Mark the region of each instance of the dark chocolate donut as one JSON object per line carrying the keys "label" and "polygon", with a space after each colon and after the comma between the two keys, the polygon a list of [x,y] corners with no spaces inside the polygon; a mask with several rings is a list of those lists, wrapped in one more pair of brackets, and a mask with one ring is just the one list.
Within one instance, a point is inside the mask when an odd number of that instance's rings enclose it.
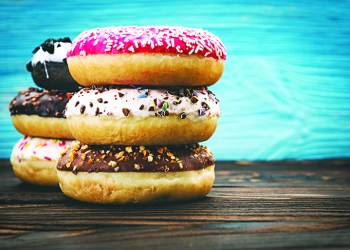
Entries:
{"label": "dark chocolate donut", "polygon": [[68,69],[66,58],[67,51],[70,49],[71,42],[70,38],[61,38],[57,40],[53,39],[48,39],[43,43],[39,46],[34,49],[33,52],[34,55],[32,59],[26,66],[27,70],[32,73],[32,77],[37,86],[47,89],[58,89],[63,90],[74,91],[78,90],[80,85],[73,79]]}
{"label": "dark chocolate donut", "polygon": [[28,88],[27,90],[21,91],[14,97],[10,103],[9,108],[12,117],[13,116],[22,114],[27,115],[37,115],[41,117],[51,117],[64,118],[64,112],[67,103],[73,94],[74,93],[64,91],[56,90],[43,90],[35,88]]}
{"label": "dark chocolate donut", "polygon": [[117,145],[105,146],[76,143],[62,155],[58,162],[57,169],[61,171],[71,171],[76,174],[78,172],[174,172],[198,170],[214,165],[215,161],[207,147],[198,144],[165,146],[127,146]]}

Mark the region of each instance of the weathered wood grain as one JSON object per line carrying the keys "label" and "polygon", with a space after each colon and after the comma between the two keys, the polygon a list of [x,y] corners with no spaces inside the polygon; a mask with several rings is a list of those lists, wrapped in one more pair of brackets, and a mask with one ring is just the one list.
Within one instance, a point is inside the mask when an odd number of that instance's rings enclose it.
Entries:
{"label": "weathered wood grain", "polygon": [[184,248],[203,249],[293,249],[301,248],[324,249],[345,249],[350,247],[350,183],[349,160],[338,160],[334,161],[280,162],[221,162],[217,163],[215,186],[207,198],[196,201],[172,204],[121,206],[107,206],[87,204],[68,199],[56,188],[49,189],[22,184],[15,178],[7,161],[0,161],[1,174],[0,179],[0,248],[79,249],[121,248],[126,249],[180,249]]}
{"label": "weathered wood grain", "polygon": [[220,0],[214,1],[205,0],[197,1],[144,1],[138,0],[121,2],[108,0],[100,4],[95,1],[56,1],[49,4],[45,1],[1,1],[0,8],[1,19],[0,28],[0,78],[0,158],[8,158],[15,141],[21,137],[12,126],[7,108],[9,102],[16,92],[34,85],[29,73],[25,69],[25,65],[30,59],[32,49],[49,37],[76,36],[83,30],[98,27],[116,25],[179,25],[205,28],[219,36],[227,48],[228,54],[224,73],[220,82],[211,87],[221,101],[222,114],[217,131],[207,143],[213,151],[217,159],[223,160],[244,159],[308,159],[350,157],[350,69],[350,37],[349,33],[350,21],[349,9],[350,1],[338,1],[324,0],[313,3],[303,0],[285,2],[274,0],[263,1],[253,0],[248,2],[243,0],[233,1]]}

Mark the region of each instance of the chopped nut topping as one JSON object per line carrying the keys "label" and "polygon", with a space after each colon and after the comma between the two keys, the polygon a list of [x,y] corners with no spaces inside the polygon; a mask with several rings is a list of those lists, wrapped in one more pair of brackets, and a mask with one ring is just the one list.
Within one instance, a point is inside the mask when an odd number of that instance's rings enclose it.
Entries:
{"label": "chopped nut topping", "polygon": [[122,108],[122,111],[125,117],[126,116],[127,118],[128,114],[129,116],[130,110],[126,108]]}
{"label": "chopped nut topping", "polygon": [[134,164],[134,166],[136,170],[140,170],[141,168],[139,164]]}
{"label": "chopped nut topping", "polygon": [[81,159],[84,161],[86,158],[86,154],[83,153],[81,156]]}
{"label": "chopped nut topping", "polygon": [[117,166],[117,162],[113,161],[111,161],[107,164],[112,167],[113,167],[113,168]]}
{"label": "chopped nut topping", "polygon": [[125,151],[129,153],[133,152],[132,147],[130,146],[126,147],[125,146]]}
{"label": "chopped nut topping", "polygon": [[124,156],[124,151],[121,151],[117,154],[115,154],[115,157],[118,159]]}

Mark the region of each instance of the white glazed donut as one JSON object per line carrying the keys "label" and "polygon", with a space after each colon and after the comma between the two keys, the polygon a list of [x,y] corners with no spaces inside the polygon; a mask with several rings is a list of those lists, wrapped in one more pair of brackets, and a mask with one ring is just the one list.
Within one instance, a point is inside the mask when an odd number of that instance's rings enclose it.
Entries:
{"label": "white glazed donut", "polygon": [[19,140],[12,150],[11,161],[15,175],[24,182],[38,185],[53,186],[58,186],[58,181],[56,172],[56,164],[62,153],[70,146],[76,142],[72,140],[46,139],[42,138],[25,136],[25,137]]}
{"label": "white glazed donut", "polygon": [[217,120],[220,115],[220,109],[215,95],[204,87],[198,88],[173,88],[163,89],[109,86],[107,87],[102,86],[91,89],[87,88],[81,90],[74,95],[67,104],[65,115],[70,130],[74,138],[86,144],[108,144],[131,145],[155,145],[195,143],[209,139],[216,129],[217,124]]}
{"label": "white glazed donut", "polygon": [[218,81],[224,71],[224,61],[226,57],[226,51],[219,38],[207,31],[200,29],[180,27],[147,27],[125,26],[123,27],[116,27],[98,28],[81,33],[73,42],[70,50],[67,55],[67,61],[70,73],[77,82],[84,86],[107,84],[128,85],[128,84],[162,86],[194,86],[211,85]]}

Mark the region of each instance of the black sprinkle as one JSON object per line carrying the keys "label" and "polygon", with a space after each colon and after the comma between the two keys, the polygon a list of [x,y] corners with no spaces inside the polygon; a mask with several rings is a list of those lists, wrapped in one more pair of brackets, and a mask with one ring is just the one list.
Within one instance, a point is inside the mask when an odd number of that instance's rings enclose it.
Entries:
{"label": "black sprinkle", "polygon": [[102,104],[103,100],[102,98],[98,98],[97,100],[100,104],[101,102]]}
{"label": "black sprinkle", "polygon": [[152,106],[150,106],[148,110],[149,111],[154,111],[156,109]]}
{"label": "black sprinkle", "polygon": [[33,71],[33,67],[31,61],[26,64],[26,68],[28,72],[32,72]]}
{"label": "black sprinkle", "polygon": [[79,101],[77,101],[75,105],[76,108],[79,104]]}
{"label": "black sprinkle", "polygon": [[54,44],[52,40],[49,44],[48,42],[47,48],[47,52],[51,54],[55,53],[54,52]]}
{"label": "black sprinkle", "polygon": [[187,116],[185,112],[182,112],[180,115],[181,120],[182,119],[185,119]]}
{"label": "black sprinkle", "polygon": [[83,114],[84,114],[86,106],[85,108],[85,105],[82,105],[80,109],[80,113]]}
{"label": "black sprinkle", "polygon": [[139,109],[139,110],[143,110],[144,109],[144,105],[142,104]]}
{"label": "black sprinkle", "polygon": [[93,103],[91,102],[89,103],[90,107],[93,107]]}
{"label": "black sprinkle", "polygon": [[40,46],[37,46],[32,52],[33,54],[37,52],[40,48]]}

